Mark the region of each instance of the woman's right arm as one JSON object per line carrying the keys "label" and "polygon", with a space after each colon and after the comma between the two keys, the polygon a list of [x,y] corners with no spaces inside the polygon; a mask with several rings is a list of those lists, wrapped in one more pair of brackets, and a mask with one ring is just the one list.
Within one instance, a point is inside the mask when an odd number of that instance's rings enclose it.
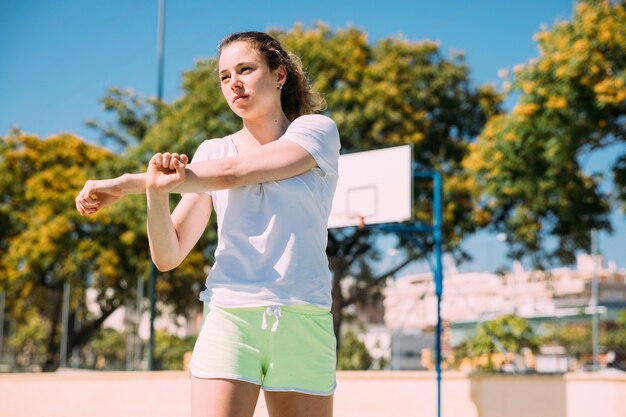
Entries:
{"label": "woman's right arm", "polygon": [[150,250],[152,259],[156,267],[161,271],[166,271],[176,268],[186,257],[201,237],[208,223],[212,209],[211,197],[207,193],[193,194],[184,194],[171,216],[169,208],[169,198],[167,194],[155,193],[147,190],[148,215],[147,224]]}
{"label": "woman's right arm", "polygon": [[170,215],[169,200],[169,189],[172,184],[184,181],[186,157],[181,160],[174,159],[166,168],[157,162],[161,161],[160,156],[154,156],[149,163],[145,181],[148,215],[147,221],[148,237],[151,254],[155,266],[162,272],[176,268],[185,258],[199,239],[206,227],[212,210],[212,202],[210,196],[205,193],[189,193],[184,195],[174,211]]}
{"label": "woman's right arm", "polygon": [[145,193],[146,173],[129,174],[127,173],[118,177],[110,179],[94,180],[88,180],[83,187],[75,199],[75,204],[77,209],[81,215],[92,214],[109,205],[113,204],[125,195],[134,194],[141,194]]}
{"label": "woman's right arm", "polygon": [[[133,194],[146,194],[147,172],[143,173],[126,173],[116,178],[99,180],[88,180],[83,187],[75,199],[75,206],[81,215],[90,215],[95,213],[101,209],[116,202],[123,196]],[[168,156],[167,164],[181,163],[185,166],[188,162],[188,156],[174,153]]]}

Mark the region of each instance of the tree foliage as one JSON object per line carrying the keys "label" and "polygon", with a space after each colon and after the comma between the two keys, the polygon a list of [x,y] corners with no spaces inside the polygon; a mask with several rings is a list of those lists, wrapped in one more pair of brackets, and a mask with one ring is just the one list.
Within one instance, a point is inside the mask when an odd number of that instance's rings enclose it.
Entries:
{"label": "tree foliage", "polygon": [[[69,283],[71,291],[69,324],[79,322],[80,326],[69,325],[68,352],[87,343],[105,320],[120,306],[134,300],[138,276],[147,276],[149,257],[145,224],[145,198],[129,198],[94,216],[81,217],[74,207],[74,198],[87,179],[112,176],[117,167],[124,164],[123,159],[103,148],[91,145],[71,135],[57,135],[44,140],[18,131],[0,139],[0,237],[0,290],[6,294],[7,316],[14,324],[15,332],[9,342],[18,354],[35,342],[38,349],[43,349],[44,369],[53,371],[59,364],[61,314],[64,283]],[[201,254],[194,252],[178,270],[164,276],[157,286],[160,301],[177,307],[177,312],[185,312],[198,296],[194,292],[204,277],[203,268],[206,263]],[[87,305],[86,288],[96,289],[96,299]],[[33,328],[38,319],[43,326]],[[43,340],[41,328],[46,331]],[[26,329],[34,330],[27,335]]]}
{"label": "tree foliage", "polygon": [[[475,334],[454,348],[454,357],[460,359],[467,358],[474,362],[475,367],[479,370],[490,372],[503,370],[504,365],[513,361],[515,355],[520,355],[525,347],[533,351],[538,351],[537,339],[528,321],[524,318],[511,315],[507,315],[477,325]],[[493,360],[496,356],[502,359],[497,363]]]}
{"label": "tree foliage", "polygon": [[[124,216],[114,210],[89,218],[82,218],[74,208],[74,197],[88,177],[104,174],[97,167],[115,156],[105,149],[92,146],[71,135],[57,135],[44,140],[15,131],[10,135],[0,139],[0,217],[6,225],[0,232],[0,290],[6,292],[8,316],[16,322],[15,328],[26,324],[25,319],[36,315],[46,323],[46,369],[52,369],[58,365],[59,329],[63,287],[66,282],[71,285],[73,320],[77,311],[81,311],[82,329],[70,334],[71,344],[81,345],[124,300],[126,287],[138,274],[145,262],[138,262],[138,256],[146,252],[142,236],[138,237],[137,226],[131,217]],[[89,286],[100,289],[95,304],[99,310],[90,315],[85,307],[85,289]]]}
{"label": "tree foliage", "polygon": [[606,324],[606,330],[603,334],[602,332],[600,341],[601,345],[605,347],[606,351],[611,351],[615,353],[615,359],[611,365],[626,371],[626,309],[622,309],[617,316],[615,322]]}
{"label": "tree foliage", "polygon": [[[612,230],[609,219],[610,197],[601,187],[601,176],[584,172],[581,162],[584,156],[598,149],[625,142],[626,136],[626,2],[584,1],[578,3],[571,21],[555,23],[551,28],[540,31],[536,36],[540,55],[526,64],[514,68],[510,83],[511,91],[519,96],[518,103],[510,113],[491,117],[464,164],[469,174],[468,184],[473,188],[481,204],[475,215],[479,222],[507,234],[512,256],[518,259],[533,253],[536,261],[544,259],[572,262],[577,249],[590,249],[588,234],[591,229]],[[619,157],[613,168],[618,197],[626,202],[626,154]],[[546,249],[545,241],[553,237],[557,242],[553,249]]]}
{"label": "tree foliage", "polygon": [[111,328],[101,327],[87,346],[90,351],[95,357],[95,369],[120,370],[125,369],[127,350],[127,342],[126,335]]}
{"label": "tree foliage", "polygon": [[337,370],[365,370],[369,369],[373,362],[373,358],[369,353],[365,345],[352,330],[347,330],[343,335],[338,352],[337,361]]}
{"label": "tree foliage", "polygon": [[185,354],[193,351],[196,337],[192,336],[181,338],[163,331],[157,331],[155,341],[155,357],[156,369],[165,370],[183,370],[184,366]]}
{"label": "tree foliage", "polygon": [[587,360],[591,358],[592,354],[592,331],[591,320],[583,320],[575,322],[555,325],[546,326],[545,334],[540,340],[541,345],[555,345],[562,346],[565,350],[567,354],[578,360]]}
{"label": "tree foliage", "polygon": [[129,89],[125,90],[113,87],[108,89],[107,95],[100,100],[104,110],[115,115],[114,120],[115,123],[102,123],[95,120],[90,120],[86,122],[87,126],[92,127],[100,133],[102,143],[111,147],[124,149],[136,145],[143,140],[149,129],[156,123],[159,113],[160,103],[153,100],[146,100]]}

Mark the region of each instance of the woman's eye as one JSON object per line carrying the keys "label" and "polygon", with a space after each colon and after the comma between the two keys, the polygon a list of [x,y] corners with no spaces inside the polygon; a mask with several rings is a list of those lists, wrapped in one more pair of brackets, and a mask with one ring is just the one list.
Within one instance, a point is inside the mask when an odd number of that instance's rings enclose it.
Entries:
{"label": "woman's eye", "polygon": [[252,68],[250,67],[244,67],[241,69],[241,73],[244,73],[252,71]]}
{"label": "woman's eye", "polygon": [[230,77],[226,75],[222,75],[220,78],[221,82],[223,82],[229,79]]}

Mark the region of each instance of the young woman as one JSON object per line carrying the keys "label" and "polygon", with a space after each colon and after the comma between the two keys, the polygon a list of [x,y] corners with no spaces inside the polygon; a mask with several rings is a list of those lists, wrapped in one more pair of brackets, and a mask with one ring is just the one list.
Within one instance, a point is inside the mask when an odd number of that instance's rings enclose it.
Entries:
{"label": "young woman", "polygon": [[[277,40],[264,33],[246,32],[229,35],[220,43],[218,71],[222,92],[230,107],[243,121],[242,129],[228,136],[202,142],[190,164],[185,155],[159,153],[152,156],[146,174],[126,174],[114,179],[88,181],[76,199],[76,207],[81,214],[92,214],[127,194],[146,193],[148,206],[148,236],[153,261],[162,272],[177,267],[197,242],[207,225],[212,209],[217,212],[218,242],[213,266],[200,297],[205,306],[205,318],[190,361],[192,416],[252,416],[262,386],[270,417],[331,416],[335,377],[335,339],[330,312],[331,300],[331,277],[325,252],[327,241],[327,222],[338,176],[337,167],[340,145],[336,125],[328,117],[313,113],[323,106],[323,100],[310,89],[298,58],[284,50]],[[168,193],[183,193],[181,201],[170,215]]]}

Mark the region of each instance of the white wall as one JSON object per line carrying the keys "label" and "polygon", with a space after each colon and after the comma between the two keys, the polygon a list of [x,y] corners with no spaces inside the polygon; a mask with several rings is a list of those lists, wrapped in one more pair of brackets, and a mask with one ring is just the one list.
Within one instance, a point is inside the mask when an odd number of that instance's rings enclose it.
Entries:
{"label": "white wall", "polygon": [[[187,372],[75,372],[44,374],[0,374],[0,417],[143,417],[184,417],[189,415],[189,381]],[[626,375],[568,374],[564,376],[532,375],[470,375],[446,371],[442,385],[442,417],[626,417]],[[338,388],[335,395],[335,417],[377,417],[381,416],[408,417],[436,417],[436,388],[435,375],[430,372],[410,372],[364,371],[364,372],[338,372]],[[262,395],[254,417],[267,417]]]}

